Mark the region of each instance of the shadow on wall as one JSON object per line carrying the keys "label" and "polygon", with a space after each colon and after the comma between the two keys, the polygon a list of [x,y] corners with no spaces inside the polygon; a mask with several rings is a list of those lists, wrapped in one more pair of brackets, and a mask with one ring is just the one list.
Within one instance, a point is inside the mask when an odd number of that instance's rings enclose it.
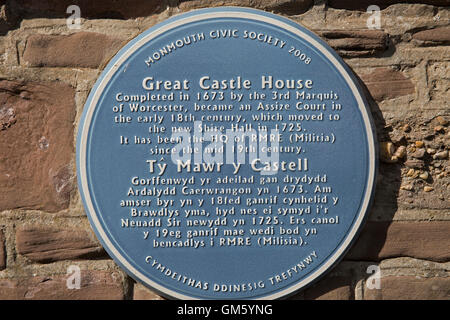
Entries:
{"label": "shadow on wall", "polygon": [[[366,273],[366,267],[372,264],[376,265],[381,260],[380,255],[386,241],[388,231],[398,207],[397,203],[401,182],[401,163],[384,163],[379,161],[378,173],[373,201],[368,217],[355,242],[338,265],[345,261],[359,262],[360,266],[337,268],[332,270],[307,288],[292,296],[287,299],[304,299],[311,300],[315,299],[338,300],[355,299],[355,289],[358,282],[368,279],[374,273]],[[386,123],[382,113],[377,103],[362,80],[353,71],[354,75],[359,81],[371,111],[378,142],[390,141],[389,133],[391,129]]]}
{"label": "shadow on wall", "polygon": [[[386,241],[389,227],[398,208],[398,198],[402,179],[401,176],[401,163],[386,163],[380,160],[382,155],[379,155],[379,163],[377,180],[374,198],[369,218],[362,230],[359,237],[354,245],[345,256],[343,260],[370,261],[380,262],[380,254]],[[383,143],[391,140],[389,133],[392,129],[386,123],[380,108],[362,80],[357,76],[360,83],[363,88],[371,110],[376,130],[379,147]],[[365,272],[363,279],[356,279],[356,281],[366,279],[372,274]],[[406,140],[403,145],[406,147]]]}

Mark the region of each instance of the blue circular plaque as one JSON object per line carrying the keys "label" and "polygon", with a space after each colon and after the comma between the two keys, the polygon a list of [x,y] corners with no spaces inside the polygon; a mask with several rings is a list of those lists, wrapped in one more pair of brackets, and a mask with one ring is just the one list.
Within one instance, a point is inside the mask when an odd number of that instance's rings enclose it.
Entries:
{"label": "blue circular plaque", "polygon": [[147,30],[122,48],[106,67],[89,95],[79,127],[77,146],[77,165],[79,189],[91,224],[106,251],[130,276],[167,297],[186,299],[270,299],[284,297],[303,288],[319,278],[338,262],[353,242],[366,216],[374,189],[376,166],[375,140],[369,112],[357,81],[338,55],[313,33],[285,18],[256,10],[231,7],[199,10],[174,17]]}

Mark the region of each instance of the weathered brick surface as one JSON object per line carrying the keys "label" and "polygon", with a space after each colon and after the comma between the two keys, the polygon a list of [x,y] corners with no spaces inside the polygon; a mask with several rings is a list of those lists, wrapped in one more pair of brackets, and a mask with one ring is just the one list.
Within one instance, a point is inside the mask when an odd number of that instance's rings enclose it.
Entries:
{"label": "weathered brick surface", "polygon": [[[414,112],[409,111],[404,117],[394,117],[378,136],[381,140],[380,149],[385,153],[390,151],[384,147],[384,143],[393,145],[393,152],[388,157],[396,154],[403,155],[391,163],[381,163],[376,193],[375,204],[418,211],[425,209],[447,210],[450,206],[450,188],[449,159],[448,154],[450,137],[448,128],[449,116],[444,112],[439,112],[432,111],[427,114],[422,109]],[[427,80],[434,84],[433,99],[446,101],[444,92],[446,71],[450,65],[443,63],[433,63],[428,66]]]}
{"label": "weathered brick surface", "polygon": [[180,9],[185,10],[195,9],[200,8],[207,7],[230,6],[238,6],[249,7],[266,10],[273,11],[281,12],[289,14],[299,14],[304,12],[312,6],[314,1],[312,0],[243,0],[231,0],[209,1],[208,2],[200,0],[181,0],[179,5]]}
{"label": "weathered brick surface", "polygon": [[163,298],[154,292],[148,289],[142,285],[137,283],[135,285],[134,283],[133,294],[133,300],[163,300]]}
{"label": "weathered brick surface", "polygon": [[360,76],[375,101],[380,101],[394,98],[409,94],[413,94],[415,91],[414,83],[402,73],[391,68],[376,68],[371,73],[365,74]]}
{"label": "weathered brick surface", "polygon": [[[83,229],[72,229],[57,219],[84,219],[81,203],[73,189],[74,185],[74,125],[79,117],[88,93],[105,63],[135,33],[178,13],[194,9],[230,5],[250,7],[278,13],[301,23],[317,33],[341,55],[360,77],[374,99],[371,103],[379,141],[390,143],[389,160],[380,164],[374,206],[368,223],[354,247],[339,266],[339,273],[335,272],[291,298],[309,299],[449,299],[448,266],[449,256],[449,222],[446,213],[450,207],[450,164],[448,154],[450,144],[448,103],[450,86],[448,53],[449,37],[448,19],[450,11],[441,6],[450,4],[450,0],[418,0],[405,2],[396,0],[362,1],[336,0],[321,1],[303,0],[222,0],[218,1],[72,0],[0,0],[0,125],[0,225],[0,271],[0,299],[121,299],[152,300],[161,298],[140,284],[134,284],[109,270],[114,270],[112,260],[86,260],[105,256],[98,243]],[[87,268],[101,271],[82,271],[82,289],[67,290],[64,265],[78,259]],[[380,290],[369,290],[362,284],[367,277],[366,266],[375,263],[381,265],[383,278]],[[82,30],[74,31],[65,27],[66,10],[69,5],[80,5],[82,21]],[[381,30],[368,30],[366,8],[371,5],[381,6]],[[15,235],[5,243],[6,231],[15,230]],[[56,217],[45,212],[56,212],[69,208]],[[14,253],[5,264],[6,252]],[[393,154],[401,154],[395,161],[391,161]]]}
{"label": "weathered brick surface", "polygon": [[[404,1],[394,0],[363,0],[359,1],[345,0],[329,0],[328,5],[334,8],[343,9],[348,9],[365,10],[371,5],[376,5],[383,9],[391,5],[399,3],[404,3]],[[425,4],[440,6],[446,6],[450,5],[450,0],[409,0],[408,3],[412,3]]]}
{"label": "weathered brick surface", "polygon": [[3,80],[0,83],[0,173],[0,210],[19,208],[41,209],[48,211],[57,211],[68,207],[70,195],[73,184],[73,176],[70,164],[74,150],[73,143],[75,109],[74,104],[74,91],[70,86],[60,83],[32,83]]}
{"label": "weathered brick surface", "polygon": [[68,36],[54,35],[46,35],[38,34],[30,36],[27,40],[27,45],[22,59],[31,66],[36,67],[79,67],[96,68],[111,58],[122,46],[124,41],[115,37],[91,32],[79,32]]}
{"label": "weathered brick surface", "polygon": [[3,2],[0,2],[0,35],[2,35],[6,33],[11,27],[12,23],[11,18],[9,14],[8,9],[6,5],[3,0]]}
{"label": "weathered brick surface", "polygon": [[388,35],[384,32],[380,30],[329,30],[325,31],[316,31],[320,36],[326,40],[331,47],[338,51],[341,56],[346,57],[362,57],[384,52],[388,47]]}
{"label": "weathered brick surface", "polygon": [[2,230],[0,228],[0,270],[3,270],[6,266],[6,259],[5,242],[4,235]]}
{"label": "weathered brick surface", "polygon": [[450,300],[450,277],[442,278],[438,277],[434,278],[421,278],[409,276],[389,276],[381,278],[380,289],[365,289],[364,294],[364,299],[369,300]]}
{"label": "weathered brick surface", "polygon": [[309,300],[349,300],[353,299],[353,289],[350,277],[334,276],[327,276],[323,279],[322,279],[317,283],[305,290],[304,295],[304,299]]}
{"label": "weathered brick surface", "polygon": [[46,263],[61,260],[87,258],[93,258],[105,255],[102,247],[96,242],[91,239],[85,230],[45,228],[28,227],[24,228],[19,228],[16,232],[16,245],[18,253],[25,256],[29,259],[34,262]]}
{"label": "weathered brick surface", "polygon": [[90,271],[81,270],[81,276],[80,289],[68,289],[67,284],[68,275],[42,276],[35,276],[26,278],[6,279],[0,279],[0,300],[40,300],[44,299],[59,300],[115,300],[124,299],[124,290],[121,276],[114,272],[100,271]]}
{"label": "weathered brick surface", "polygon": [[440,221],[436,222],[368,222],[362,231],[358,240],[346,256],[345,259],[350,260],[375,261],[396,257],[410,257],[434,261],[442,262],[450,260],[450,221]]}
{"label": "weathered brick surface", "polygon": [[[424,209],[435,209],[446,210],[449,208],[450,198],[450,190],[448,186],[450,185],[450,175],[440,177],[441,174],[437,174],[437,177],[432,177],[424,164],[423,169],[419,170],[416,169],[414,175],[423,175],[419,172],[427,173],[429,178],[425,181],[419,177],[412,180],[406,180],[398,193],[397,201],[403,208],[421,210]],[[413,186],[413,190],[403,189],[409,186]],[[404,171],[408,174],[410,168],[405,168]]]}
{"label": "weathered brick surface", "polygon": [[438,27],[433,29],[421,31],[413,34],[413,39],[417,41],[417,43],[424,46],[433,45],[446,45],[450,44],[450,27]]}
{"label": "weathered brick surface", "polygon": [[165,2],[161,0],[144,1],[142,0],[117,0],[113,1],[107,0],[42,0],[38,1],[18,0],[10,0],[8,4],[24,17],[46,17],[50,16],[57,17],[67,17],[66,10],[70,5],[79,5],[81,12],[81,16],[85,18],[105,18],[126,19],[147,16],[166,8],[161,5]]}
{"label": "weathered brick surface", "polygon": [[[442,62],[429,63],[427,70],[427,77],[431,86],[430,91],[430,99],[435,100],[448,101],[450,94],[450,61],[446,61]],[[450,120],[450,114],[448,114],[449,118]]]}

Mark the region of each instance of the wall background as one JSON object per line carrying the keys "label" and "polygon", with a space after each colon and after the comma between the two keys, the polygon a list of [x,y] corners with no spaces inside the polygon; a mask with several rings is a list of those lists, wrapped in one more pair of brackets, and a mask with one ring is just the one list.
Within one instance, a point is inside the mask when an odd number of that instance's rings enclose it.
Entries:
{"label": "wall background", "polygon": [[[448,153],[450,148],[450,0],[432,0],[399,1],[391,0],[266,0],[179,1],[173,0],[90,1],[86,0],[0,0],[0,299],[161,299],[157,295],[130,279],[105,253],[91,230],[77,190],[75,162],[75,142],[78,122],[90,90],[106,63],[122,45],[143,31],[175,14],[198,8],[226,5],[240,5],[278,13],[300,23],[319,34],[341,55],[365,85],[376,124],[382,159],[374,203],[369,219],[356,244],[337,267],[317,284],[295,295],[292,299],[450,299],[450,166]],[[73,4],[80,5],[82,21],[81,30],[69,30],[66,25],[66,8]],[[81,289],[71,290],[66,288],[67,269],[71,264],[81,267]],[[371,3],[381,7],[381,30],[368,30],[366,23],[370,15],[365,11]],[[371,264],[381,267],[381,289],[367,289],[369,275],[366,270]]]}

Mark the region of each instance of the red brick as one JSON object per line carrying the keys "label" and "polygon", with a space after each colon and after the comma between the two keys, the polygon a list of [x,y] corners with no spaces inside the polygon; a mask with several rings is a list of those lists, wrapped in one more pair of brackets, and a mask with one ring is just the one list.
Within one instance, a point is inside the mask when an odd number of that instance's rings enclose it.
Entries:
{"label": "red brick", "polygon": [[327,276],[323,279],[322,279],[317,283],[310,287],[305,290],[304,295],[304,299],[309,300],[353,300],[353,289],[350,277],[332,276]]}
{"label": "red brick", "polygon": [[124,40],[102,34],[90,32],[79,32],[71,35],[46,35],[38,34],[30,36],[27,40],[26,48],[23,55],[23,60],[33,67],[76,67],[97,68],[103,63],[107,62],[124,44]]}
{"label": "red brick", "polygon": [[71,163],[73,151],[73,137],[75,110],[73,88],[63,83],[34,83],[3,80],[0,83],[0,173],[0,210],[21,208],[38,209],[54,212],[68,207],[74,180]]}
{"label": "red brick", "polygon": [[362,231],[357,241],[344,259],[349,260],[378,261],[383,259],[399,257],[410,257],[414,258],[440,262],[445,262],[450,260],[450,221],[436,221],[434,222],[368,222]]}
{"label": "red brick", "polygon": [[421,45],[425,46],[432,45],[443,45],[450,44],[450,27],[439,27],[433,29],[421,31],[414,34],[413,39],[417,41]]}
{"label": "red brick", "polygon": [[382,31],[376,30],[330,30],[326,31],[316,31],[322,38],[342,56],[347,57],[358,57],[367,56],[386,51],[388,47],[388,35]]}
{"label": "red brick", "polygon": [[410,276],[388,276],[381,278],[380,289],[370,289],[365,288],[364,293],[364,299],[369,300],[450,300],[450,277],[442,278],[421,278]]}
{"label": "red brick", "polygon": [[69,260],[87,258],[92,258],[101,256],[105,254],[101,246],[90,238],[88,233],[84,230],[66,229],[62,230],[46,228],[19,228],[16,233],[16,242],[17,252],[22,255],[35,262],[45,263],[69,259]]}
{"label": "red brick", "polygon": [[133,300],[164,300],[164,298],[163,298],[154,292],[140,284],[136,283],[135,285],[134,283],[133,296]]}
{"label": "red brick", "polygon": [[369,74],[361,75],[361,78],[375,101],[380,101],[394,98],[414,93],[415,91],[415,87],[411,80],[406,77],[402,72],[396,71],[390,68],[376,68]]}
{"label": "red brick", "polygon": [[1,231],[0,229],[0,270],[1,270],[5,269],[6,265],[6,258],[5,241],[2,229]]}
{"label": "red brick", "polygon": [[94,300],[119,300],[124,299],[124,290],[122,281],[120,275],[104,271],[85,271],[81,270],[81,278],[80,289],[67,289],[67,280],[69,276],[65,275],[45,276],[36,276],[28,278],[0,279],[0,299],[3,300]]}

